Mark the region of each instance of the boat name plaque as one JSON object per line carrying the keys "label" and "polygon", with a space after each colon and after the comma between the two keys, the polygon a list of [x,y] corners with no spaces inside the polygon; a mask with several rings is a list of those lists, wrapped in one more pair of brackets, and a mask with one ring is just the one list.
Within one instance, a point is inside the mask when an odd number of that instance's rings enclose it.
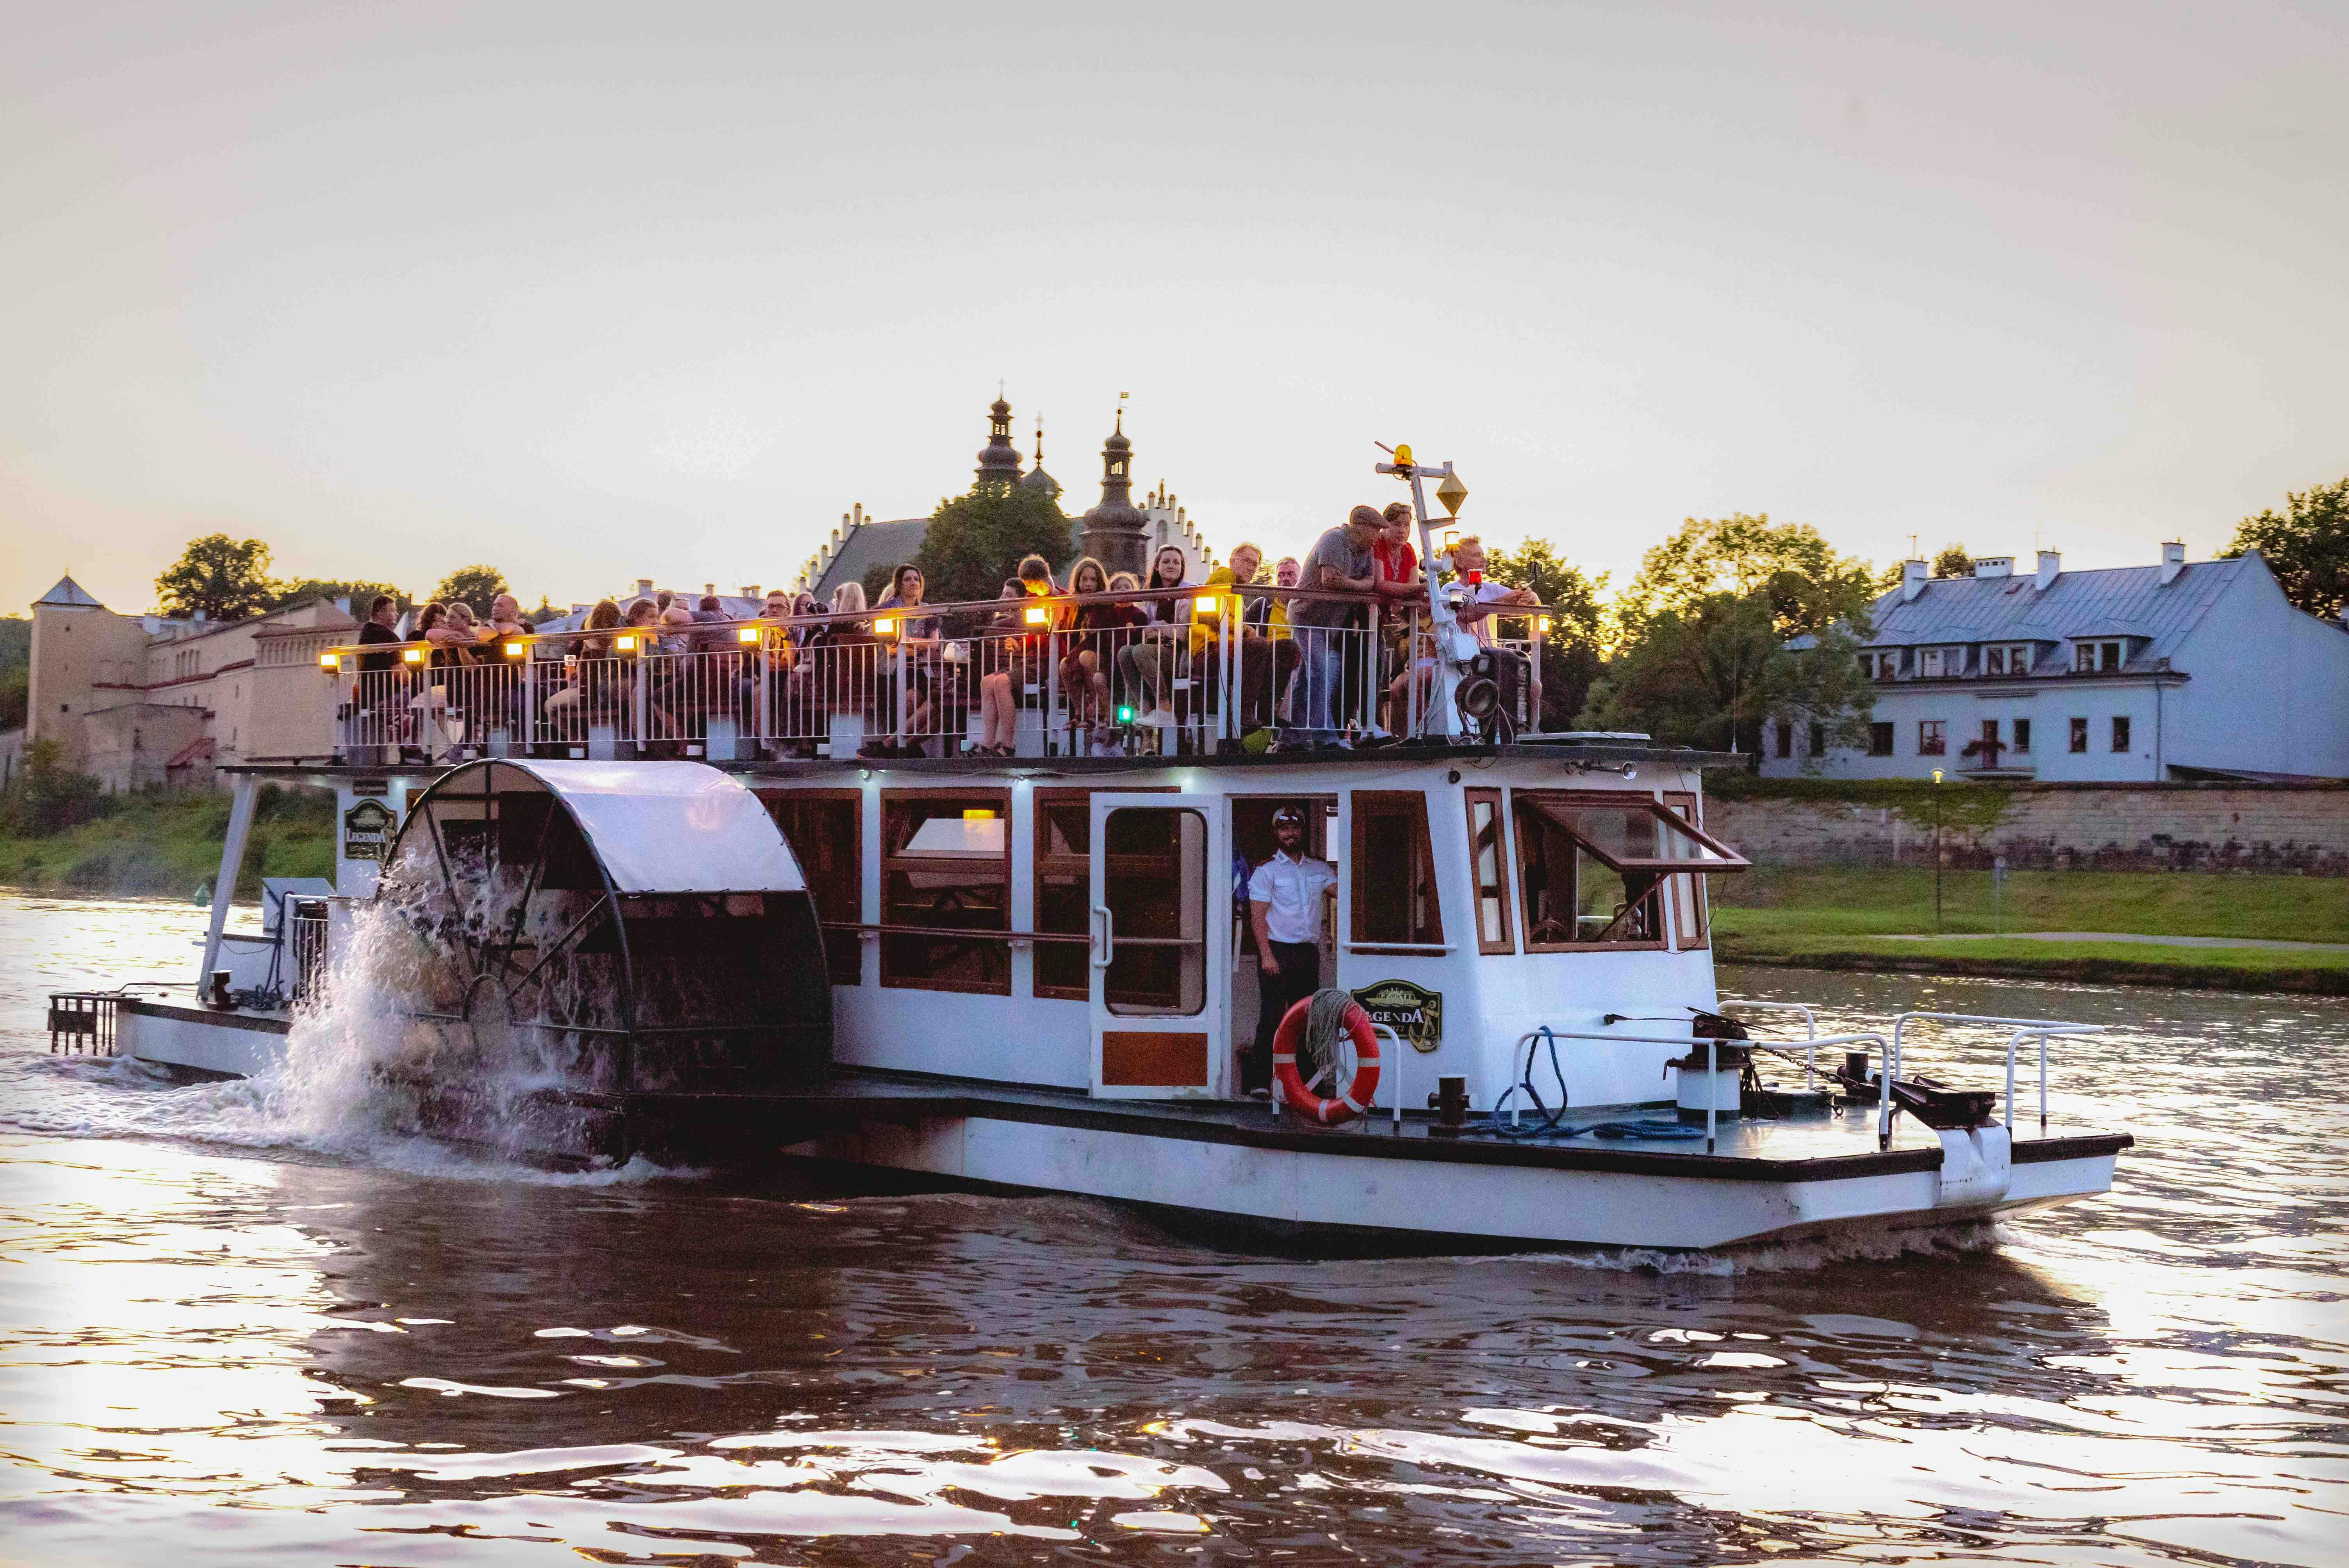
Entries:
{"label": "boat name plaque", "polygon": [[379,861],[383,859],[390,830],[396,820],[389,808],[378,799],[361,799],[343,814],[343,859],[357,861]]}
{"label": "boat name plaque", "polygon": [[1366,1010],[1374,1024],[1385,1026],[1422,1054],[1433,1053],[1441,1043],[1443,995],[1403,979],[1387,979],[1350,993]]}

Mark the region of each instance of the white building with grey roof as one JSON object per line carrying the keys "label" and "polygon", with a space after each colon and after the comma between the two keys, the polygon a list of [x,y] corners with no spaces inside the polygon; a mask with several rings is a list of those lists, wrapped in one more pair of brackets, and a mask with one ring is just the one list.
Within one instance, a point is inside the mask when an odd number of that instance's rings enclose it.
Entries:
{"label": "white building with grey roof", "polygon": [[2159,564],[2064,573],[2057,552],[2040,551],[2034,573],[2017,573],[2013,556],[1978,559],[1969,578],[1933,579],[1922,561],[1905,562],[1902,583],[1876,601],[1860,661],[1876,685],[1868,748],[1828,747],[1823,725],[1784,718],[1764,729],[1762,773],[1767,777],[1952,778],[2093,782],[2349,777],[2349,628],[2292,606],[2259,555],[2189,563],[2181,543],[2164,543]]}

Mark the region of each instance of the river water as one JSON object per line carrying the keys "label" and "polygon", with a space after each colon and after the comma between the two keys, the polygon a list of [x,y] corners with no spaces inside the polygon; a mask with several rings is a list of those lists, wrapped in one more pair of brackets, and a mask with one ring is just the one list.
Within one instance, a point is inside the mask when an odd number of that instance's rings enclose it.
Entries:
{"label": "river water", "polygon": [[[36,1023],[43,991],[115,976],[187,974],[203,913],[181,904],[0,897],[0,1553],[11,1562],[301,1564],[1153,1562],[1704,1563],[1739,1561],[2316,1563],[2349,1561],[2349,1011],[2335,1002],[1760,970],[1723,974],[1723,991],[1820,1001],[1839,1027],[1908,1006],[2085,1018],[2115,1032],[2057,1057],[2058,1117],[2135,1131],[2114,1194],[1891,1257],[1814,1246],[1678,1261],[1631,1254],[1299,1262],[1212,1251],[1084,1201],[874,1197],[658,1170],[558,1179],[289,1116],[253,1084],[161,1088],[113,1063],[50,1056]],[[1926,1051],[1923,1064],[1989,1084],[1989,1059]]]}

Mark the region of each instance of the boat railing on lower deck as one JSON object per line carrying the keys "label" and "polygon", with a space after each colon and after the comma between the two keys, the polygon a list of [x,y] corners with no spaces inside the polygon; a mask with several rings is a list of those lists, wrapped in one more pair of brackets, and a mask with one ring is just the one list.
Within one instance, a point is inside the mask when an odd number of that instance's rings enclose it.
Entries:
{"label": "boat railing on lower deck", "polygon": [[[1636,1037],[1608,1033],[1561,1030],[1543,1025],[1518,1037],[1517,1047],[1523,1047],[1545,1034],[1551,1039],[1675,1047],[1689,1050],[1699,1046],[1706,1047],[1708,1087],[1719,1070],[1719,1039],[1687,1037]],[[1870,1031],[1814,1037],[1808,1043],[1813,1047],[1869,1043],[1891,1055],[1891,1047],[1882,1034]],[[1715,1152],[1717,1142],[1717,1117],[1714,1098],[1707,1087],[1705,1118],[1706,1152]],[[1516,1051],[1511,1054],[1511,1073],[1515,1076]]]}
{"label": "boat railing on lower deck", "polygon": [[[1257,596],[1193,589],[1175,595],[1127,593],[698,625],[688,631],[628,628],[508,637],[461,650],[428,644],[330,650],[321,660],[344,687],[334,747],[345,756],[393,747],[437,757],[553,749],[616,757],[661,748],[734,760],[761,748],[957,744],[992,714],[1010,723],[1023,754],[1086,755],[1101,729],[1165,752],[1208,752],[1261,728],[1319,740],[1381,727],[1408,735],[1428,727],[1430,632],[1423,607],[1350,602],[1361,624],[1322,627],[1266,624]],[[1537,718],[1543,621],[1537,606],[1522,618],[1526,636],[1496,640],[1524,676],[1506,684],[1526,723]],[[1160,618],[1137,624],[1129,614],[1143,609]]]}
{"label": "boat railing on lower deck", "polygon": [[[2011,1137],[2014,1120],[2014,1085],[2018,1051],[2023,1041],[2034,1038],[2038,1041],[2039,1123],[2043,1136],[2048,1125],[2048,1042],[2051,1037],[2092,1036],[2106,1032],[2106,1026],[2076,1022],[1912,1010],[1898,1015],[1894,1020],[1890,1054],[1886,1069],[1887,1080],[1897,1078],[1901,1067],[1906,1033],[1912,1024],[1927,1023],[1969,1025],[2008,1030],[2004,1051],[2003,1120]],[[1879,1143],[1889,1144],[1890,1095],[1880,1096],[1878,1119]]]}

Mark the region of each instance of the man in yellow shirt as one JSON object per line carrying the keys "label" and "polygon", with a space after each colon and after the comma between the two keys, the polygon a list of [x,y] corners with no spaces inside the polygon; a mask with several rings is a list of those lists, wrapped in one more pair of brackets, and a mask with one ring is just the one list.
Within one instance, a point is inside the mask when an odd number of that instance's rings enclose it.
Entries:
{"label": "man in yellow shirt", "polygon": [[[1240,682],[1243,731],[1272,725],[1277,718],[1278,700],[1299,657],[1287,626],[1287,605],[1268,595],[1249,595],[1239,613],[1237,631],[1241,651]],[[1262,551],[1252,542],[1243,542],[1233,549],[1226,565],[1216,569],[1206,579],[1206,585],[1216,590],[1253,583],[1262,565]],[[1293,587],[1296,569],[1293,560],[1281,562],[1288,571]]]}

